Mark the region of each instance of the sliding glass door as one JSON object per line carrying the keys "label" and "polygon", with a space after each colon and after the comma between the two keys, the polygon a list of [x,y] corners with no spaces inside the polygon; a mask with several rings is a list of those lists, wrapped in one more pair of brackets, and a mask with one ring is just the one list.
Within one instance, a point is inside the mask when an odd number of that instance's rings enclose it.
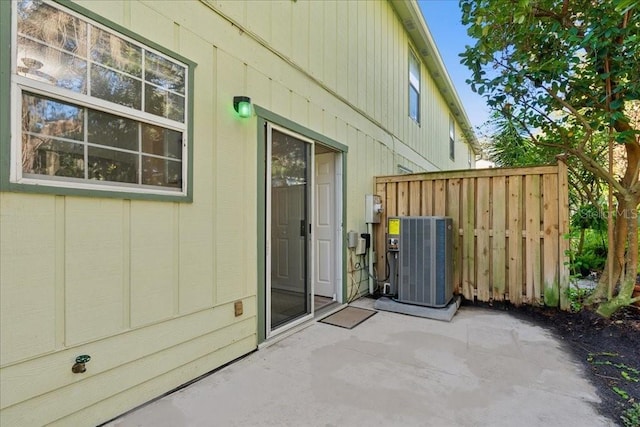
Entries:
{"label": "sliding glass door", "polygon": [[267,200],[269,217],[267,223],[268,240],[267,249],[268,262],[267,291],[268,334],[312,313],[311,301],[309,257],[311,230],[310,212],[311,144],[300,137],[284,130],[267,125],[267,153],[268,165]]}

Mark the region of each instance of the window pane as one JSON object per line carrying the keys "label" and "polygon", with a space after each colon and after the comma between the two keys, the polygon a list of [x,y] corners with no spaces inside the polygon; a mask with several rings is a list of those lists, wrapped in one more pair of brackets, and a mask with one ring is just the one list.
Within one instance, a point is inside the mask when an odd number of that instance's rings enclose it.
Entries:
{"label": "window pane", "polygon": [[182,134],[183,133],[155,126],[144,124],[142,131],[142,151],[146,153],[177,159],[182,159]]}
{"label": "window pane", "polygon": [[164,89],[183,94],[185,93],[185,68],[156,54],[147,51],[145,54],[145,80],[159,86]]}
{"label": "window pane", "polygon": [[145,87],[145,111],[159,116],[168,118],[180,122],[184,122],[184,97],[166,91],[152,85],[146,84]]}
{"label": "window pane", "polygon": [[272,167],[272,186],[278,186],[299,185],[306,184],[308,171],[307,154],[307,144],[292,136],[272,129],[273,140],[271,161]]}
{"label": "window pane", "polygon": [[142,177],[142,183],[148,185],[153,185],[167,187],[181,188],[182,166],[182,162],[143,156],[142,159],[143,166]]}
{"label": "window pane", "polygon": [[409,52],[409,79],[410,83],[415,89],[418,93],[420,90],[420,69],[419,64],[413,53]]}
{"label": "window pane", "polygon": [[139,110],[141,109],[141,81],[121,73],[110,70],[94,64],[91,68],[91,95],[112,102]]}
{"label": "window pane", "polygon": [[21,75],[37,81],[41,81],[59,87],[71,90],[75,92],[86,93],[86,61],[72,55],[46,46],[40,43],[22,37],[18,37],[17,62],[17,73]]}
{"label": "window pane", "polygon": [[139,150],[138,137],[138,124],[136,121],[106,113],[93,110],[89,110],[88,115],[88,141],[92,143],[135,151]]}
{"label": "window pane", "polygon": [[53,137],[70,139],[82,141],[83,139],[84,109],[71,104],[56,101],[43,97],[26,93],[23,93],[22,100],[22,131],[26,132],[39,133],[42,138]]}
{"label": "window pane", "polygon": [[23,135],[23,173],[67,177],[84,178],[84,145],[63,141],[55,140],[51,138],[43,138],[39,136]]}
{"label": "window pane", "polygon": [[104,181],[108,181],[130,183],[138,183],[138,155],[93,147],[88,147],[88,161],[89,179]]}
{"label": "window pane", "polygon": [[91,40],[91,59],[101,64],[127,73],[140,78],[142,77],[142,49],[134,44],[128,42],[117,36],[102,30],[96,27],[92,27]]}
{"label": "window pane", "polygon": [[419,121],[419,95],[411,85],[409,88],[409,115],[414,121]]}
{"label": "window pane", "polygon": [[[87,24],[80,19],[37,0],[21,0],[17,4],[18,27],[19,34],[41,41],[50,46],[72,53],[86,59],[86,46]],[[34,58],[44,63],[40,58]]]}

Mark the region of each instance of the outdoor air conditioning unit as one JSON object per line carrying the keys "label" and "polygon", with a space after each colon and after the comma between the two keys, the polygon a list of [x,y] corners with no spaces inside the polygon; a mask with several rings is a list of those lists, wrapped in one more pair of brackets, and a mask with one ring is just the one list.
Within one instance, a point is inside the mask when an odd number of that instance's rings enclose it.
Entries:
{"label": "outdoor air conditioning unit", "polygon": [[388,222],[388,251],[398,251],[397,264],[397,296],[396,301],[406,303],[431,307],[446,307],[453,298],[453,227],[451,218],[439,216],[428,216],[426,217],[389,217]]}

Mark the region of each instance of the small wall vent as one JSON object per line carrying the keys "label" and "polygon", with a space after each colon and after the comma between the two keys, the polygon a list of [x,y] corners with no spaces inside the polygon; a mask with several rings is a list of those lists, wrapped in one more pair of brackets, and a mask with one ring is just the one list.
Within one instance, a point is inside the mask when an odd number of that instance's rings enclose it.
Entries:
{"label": "small wall vent", "polygon": [[408,19],[404,21],[405,26],[408,31],[414,31],[416,28],[415,22],[413,20],[409,19]]}

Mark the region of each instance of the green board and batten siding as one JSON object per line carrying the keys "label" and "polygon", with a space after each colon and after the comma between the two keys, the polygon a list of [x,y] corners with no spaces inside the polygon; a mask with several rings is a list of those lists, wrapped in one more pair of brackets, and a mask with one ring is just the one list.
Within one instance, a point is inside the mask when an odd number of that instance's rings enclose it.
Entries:
{"label": "green board and batten siding", "polygon": [[[200,1],[165,1],[75,2],[106,25],[113,23],[198,65],[194,70],[192,202],[67,195],[0,191],[0,328],[0,425],[88,425],[101,423],[257,348],[257,294],[259,254],[256,242],[260,221],[258,177],[257,118],[241,119],[235,115],[231,102],[234,95],[248,95],[256,105],[349,147],[345,228],[366,231],[362,216],[364,194],[371,192],[373,176],[395,173],[399,164],[416,171],[467,167],[468,148],[457,128],[456,162],[448,156],[449,109],[426,68],[422,67],[422,123],[418,126],[407,115],[407,54],[412,43],[392,5],[386,2]],[[7,99],[1,100],[1,145],[9,144]],[[71,367],[77,354],[92,355],[86,374],[72,374]],[[8,93],[9,53],[1,50],[2,93]],[[10,3],[0,1],[4,42]],[[235,318],[233,302],[243,300],[245,314]]]}

